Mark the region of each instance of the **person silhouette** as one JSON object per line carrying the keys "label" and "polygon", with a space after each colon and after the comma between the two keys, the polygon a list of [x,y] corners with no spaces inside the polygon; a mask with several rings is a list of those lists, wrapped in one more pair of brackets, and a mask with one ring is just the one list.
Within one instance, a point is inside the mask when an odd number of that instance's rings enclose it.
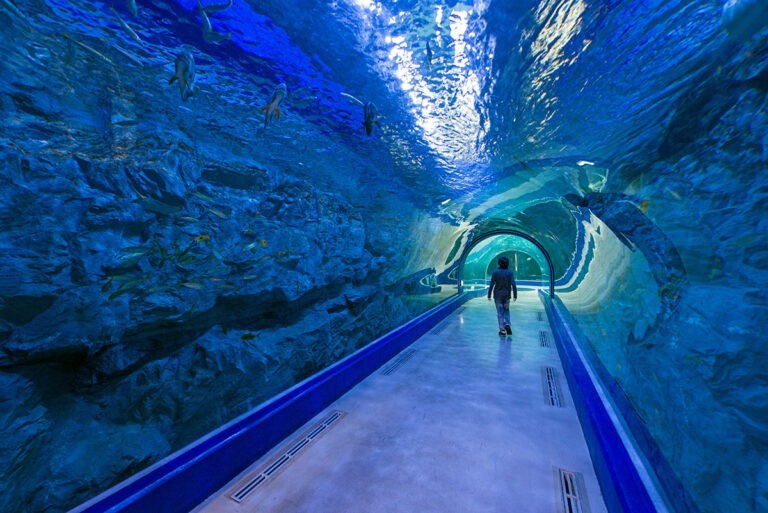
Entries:
{"label": "person silhouette", "polygon": [[509,308],[511,297],[515,302],[517,299],[517,289],[513,272],[509,268],[509,259],[505,256],[498,258],[498,268],[493,271],[487,297],[490,302],[492,293],[496,309],[499,328],[499,335],[511,335],[510,314]]}

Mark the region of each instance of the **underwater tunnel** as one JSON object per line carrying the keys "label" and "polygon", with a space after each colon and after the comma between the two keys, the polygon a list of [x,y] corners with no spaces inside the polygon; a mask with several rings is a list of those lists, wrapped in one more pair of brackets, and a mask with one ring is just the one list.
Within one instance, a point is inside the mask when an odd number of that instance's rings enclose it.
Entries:
{"label": "underwater tunnel", "polygon": [[464,283],[479,283],[486,285],[498,259],[504,255],[508,258],[518,284],[539,286],[545,281],[548,285],[548,293],[553,297],[555,293],[555,273],[551,257],[544,247],[536,239],[525,233],[512,229],[497,229],[475,236],[465,248],[458,261],[456,270],[458,294],[463,293]]}
{"label": "underwater tunnel", "polygon": [[[164,1],[0,0],[0,199],[0,511],[7,512],[433,511],[768,512],[768,323],[768,4],[762,0],[521,0],[259,0],[170,0]],[[500,256],[508,257],[520,290],[510,307],[510,336],[500,336],[495,305],[486,298],[488,282]]]}

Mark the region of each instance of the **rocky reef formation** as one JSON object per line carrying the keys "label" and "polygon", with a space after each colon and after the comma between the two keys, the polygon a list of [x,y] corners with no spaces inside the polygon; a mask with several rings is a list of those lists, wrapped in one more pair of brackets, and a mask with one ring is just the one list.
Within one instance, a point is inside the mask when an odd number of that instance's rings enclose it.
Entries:
{"label": "rocky reef formation", "polygon": [[386,261],[368,251],[365,220],[344,198],[282,172],[234,163],[205,163],[191,147],[172,143],[159,161],[157,148],[135,149],[130,159],[102,159],[86,152],[70,155],[6,153],[0,164],[0,195],[8,201],[0,219],[0,241],[5,249],[0,260],[0,415],[4,425],[0,460],[11,463],[3,470],[1,511],[64,511],[335,361],[411,317],[405,305],[377,285]]}
{"label": "rocky reef formation", "polygon": [[[762,511],[768,509],[768,465],[764,457],[768,435],[768,385],[763,370],[768,354],[762,342],[768,335],[764,321],[768,278],[768,209],[765,170],[768,163],[768,97],[762,88],[748,87],[727,90],[727,94],[710,95],[711,84],[704,84],[680,98],[680,106],[669,118],[666,137],[658,142],[658,152],[645,152],[662,157],[645,163],[625,161],[626,168],[644,169],[644,177],[626,183],[626,191],[648,202],[648,215],[674,243],[685,266],[688,281],[675,304],[671,302],[662,330],[641,337],[633,335],[635,319],[656,315],[643,306],[650,298],[664,303],[668,289],[660,281],[652,292],[641,281],[623,275],[620,285],[596,312],[577,314],[578,320],[596,347],[601,359],[630,399],[658,443],[664,455],[702,511]],[[678,124],[687,119],[699,125],[680,130]],[[739,64],[742,68],[753,62],[745,57]],[[653,271],[654,257],[644,256]],[[697,108],[693,116],[686,100]]]}

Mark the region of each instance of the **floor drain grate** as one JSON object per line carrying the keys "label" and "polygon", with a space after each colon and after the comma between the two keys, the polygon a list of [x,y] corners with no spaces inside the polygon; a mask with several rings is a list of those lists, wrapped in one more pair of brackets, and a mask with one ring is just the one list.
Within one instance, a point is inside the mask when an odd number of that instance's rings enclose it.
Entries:
{"label": "floor drain grate", "polygon": [[438,335],[442,333],[447,327],[450,323],[448,319],[445,319],[434,328],[432,329],[430,333],[434,335]]}
{"label": "floor drain grate", "polygon": [[557,371],[552,367],[542,367],[542,375],[543,381],[545,402],[549,405],[559,407],[563,406],[561,390]]}
{"label": "floor drain grate", "polygon": [[548,335],[549,334],[545,331],[539,331],[539,339],[541,347],[550,347],[550,343]]}
{"label": "floor drain grate", "polygon": [[589,513],[589,508],[584,489],[582,474],[562,469],[558,469],[559,481],[563,511],[565,513]]}
{"label": "floor drain grate", "polygon": [[543,313],[541,311],[537,311],[537,317],[538,321],[543,321]]}
{"label": "floor drain grate", "polygon": [[309,431],[299,437],[290,445],[288,449],[266,464],[258,473],[229,497],[236,502],[241,503],[255,490],[277,472],[284,467],[304,449],[306,448],[323,433],[327,431],[332,425],[345,414],[340,411],[333,411],[325,418],[310,428]]}
{"label": "floor drain grate", "polygon": [[416,349],[407,349],[401,353],[395,359],[392,363],[385,367],[381,374],[386,375],[390,375],[398,369],[403,365],[411,358],[412,358],[417,351]]}

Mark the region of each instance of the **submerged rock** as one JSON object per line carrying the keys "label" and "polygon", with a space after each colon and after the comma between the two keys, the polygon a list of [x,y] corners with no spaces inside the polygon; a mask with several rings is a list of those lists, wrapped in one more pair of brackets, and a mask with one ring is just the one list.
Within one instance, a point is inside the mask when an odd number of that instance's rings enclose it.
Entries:
{"label": "submerged rock", "polygon": [[34,502],[34,497],[38,496],[45,484],[48,474],[45,464],[52,441],[51,423],[47,416],[47,410],[39,403],[40,397],[31,381],[18,375],[0,372],[0,424],[3,434],[0,438],[0,461],[4,462],[0,472],[0,480],[3,484],[3,492],[0,496],[0,511],[11,513],[30,511],[40,511],[44,508],[31,507],[24,502]]}

